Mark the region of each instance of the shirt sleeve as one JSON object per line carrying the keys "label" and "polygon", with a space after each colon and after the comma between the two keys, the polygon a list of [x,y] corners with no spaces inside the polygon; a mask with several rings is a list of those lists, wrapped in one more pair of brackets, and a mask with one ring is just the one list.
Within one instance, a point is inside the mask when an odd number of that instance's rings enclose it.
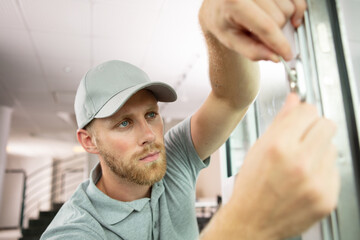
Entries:
{"label": "shirt sleeve", "polygon": [[195,188],[196,180],[201,169],[202,169],[208,166],[210,161],[210,157],[203,161],[198,155],[196,151],[192,140],[190,122],[191,118],[189,117],[178,124],[167,132],[165,136],[165,144],[167,155],[167,171],[168,177],[173,178],[174,181],[180,181],[184,184],[187,184],[193,188]]}
{"label": "shirt sleeve", "polygon": [[88,226],[87,226],[80,224],[74,224],[68,225],[66,224],[64,225],[49,229],[41,236],[40,240],[60,240],[64,239],[81,240],[87,239],[88,240],[104,240],[104,238],[102,237],[95,231]]}

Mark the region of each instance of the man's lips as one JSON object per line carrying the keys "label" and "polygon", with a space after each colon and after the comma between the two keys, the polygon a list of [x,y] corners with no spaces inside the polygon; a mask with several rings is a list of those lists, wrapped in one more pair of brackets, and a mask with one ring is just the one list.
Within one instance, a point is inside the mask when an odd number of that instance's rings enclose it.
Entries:
{"label": "man's lips", "polygon": [[142,162],[152,162],[158,159],[159,155],[159,152],[154,152],[156,153],[151,153],[144,157],[139,160]]}

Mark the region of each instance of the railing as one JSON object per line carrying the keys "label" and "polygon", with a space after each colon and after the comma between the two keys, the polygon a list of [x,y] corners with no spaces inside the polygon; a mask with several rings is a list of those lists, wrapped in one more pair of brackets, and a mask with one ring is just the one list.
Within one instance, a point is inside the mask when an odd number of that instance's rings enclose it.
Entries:
{"label": "railing", "polygon": [[20,172],[24,173],[24,184],[22,196],[23,196],[22,202],[20,222],[20,226],[22,229],[27,227],[28,221],[29,219],[38,217],[38,213],[41,211],[51,210],[52,205],[55,203],[61,203],[67,201],[66,197],[68,197],[83,180],[87,177],[85,172],[86,156],[83,154],[79,155],[76,155],[66,159],[55,160],[51,163],[43,166],[28,174],[23,169],[7,170],[7,172]]}

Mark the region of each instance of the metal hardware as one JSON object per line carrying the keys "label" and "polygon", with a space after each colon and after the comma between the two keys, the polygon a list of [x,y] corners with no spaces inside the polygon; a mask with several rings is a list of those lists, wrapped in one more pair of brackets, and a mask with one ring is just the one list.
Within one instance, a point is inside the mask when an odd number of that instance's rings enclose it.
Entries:
{"label": "metal hardware", "polygon": [[296,93],[299,97],[303,103],[306,99],[306,91],[305,78],[303,66],[299,56],[296,57],[296,59],[295,68],[290,68],[285,60],[280,56],[279,57],[284,66],[286,73],[287,73],[290,87],[290,91]]}

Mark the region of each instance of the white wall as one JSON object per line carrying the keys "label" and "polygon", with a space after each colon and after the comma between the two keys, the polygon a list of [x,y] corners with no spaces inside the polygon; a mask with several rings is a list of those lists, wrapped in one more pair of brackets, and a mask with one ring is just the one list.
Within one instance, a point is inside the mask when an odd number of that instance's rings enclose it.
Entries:
{"label": "white wall", "polygon": [[12,108],[4,106],[0,106],[0,204],[1,206],[3,188],[5,175],[6,161],[7,163],[6,154],[6,147],[8,139],[9,131],[11,123],[12,109]]}
{"label": "white wall", "polygon": [[215,201],[216,203],[216,196],[221,195],[221,191],[220,162],[220,152],[218,149],[211,157],[211,161],[209,166],[201,171],[197,181],[196,190],[196,196],[198,200],[204,200]]}
{"label": "white wall", "polygon": [[[15,228],[19,227],[21,216],[22,197],[24,182],[25,177],[23,173],[19,172],[15,172],[11,173],[7,173],[5,174],[3,190],[3,196],[7,196],[2,199],[0,206],[0,229],[4,229]],[[11,182],[13,184],[7,184]]]}

